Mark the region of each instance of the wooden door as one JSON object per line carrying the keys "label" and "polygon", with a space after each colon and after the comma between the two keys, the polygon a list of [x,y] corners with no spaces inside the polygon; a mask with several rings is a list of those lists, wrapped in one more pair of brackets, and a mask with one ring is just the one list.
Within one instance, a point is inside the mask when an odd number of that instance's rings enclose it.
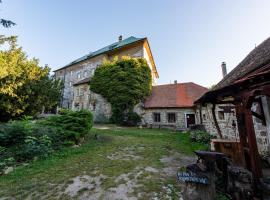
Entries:
{"label": "wooden door", "polygon": [[186,114],[186,117],[187,127],[190,127],[190,125],[194,125],[195,123],[195,114]]}

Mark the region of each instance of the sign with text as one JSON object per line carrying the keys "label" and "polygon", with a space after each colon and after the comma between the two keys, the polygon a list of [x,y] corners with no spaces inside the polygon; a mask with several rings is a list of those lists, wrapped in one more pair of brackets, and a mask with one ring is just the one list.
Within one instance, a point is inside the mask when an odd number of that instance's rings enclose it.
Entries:
{"label": "sign with text", "polygon": [[209,183],[209,181],[207,177],[203,177],[191,172],[178,172],[177,175],[179,181],[186,182],[196,183],[201,184],[208,185]]}

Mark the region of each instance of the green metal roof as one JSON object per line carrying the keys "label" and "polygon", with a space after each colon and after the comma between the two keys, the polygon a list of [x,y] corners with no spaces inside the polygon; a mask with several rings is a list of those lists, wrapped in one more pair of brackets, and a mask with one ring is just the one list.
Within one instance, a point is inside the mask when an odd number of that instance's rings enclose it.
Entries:
{"label": "green metal roof", "polygon": [[65,68],[80,62],[85,60],[96,56],[113,50],[118,49],[127,45],[140,41],[146,39],[144,38],[137,38],[132,36],[123,40],[112,44],[102,48],[96,51],[90,53],[73,61],[70,63],[54,71],[57,71]]}

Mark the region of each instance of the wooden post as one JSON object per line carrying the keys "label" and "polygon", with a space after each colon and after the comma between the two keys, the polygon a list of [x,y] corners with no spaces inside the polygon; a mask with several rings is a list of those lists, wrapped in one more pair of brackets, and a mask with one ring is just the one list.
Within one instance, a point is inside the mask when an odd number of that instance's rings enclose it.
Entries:
{"label": "wooden post", "polygon": [[243,156],[243,163],[244,167],[247,167],[245,155],[244,157],[244,148],[247,147],[248,147],[247,142],[246,135],[247,137],[246,133],[245,116],[244,114],[243,107],[240,102],[235,105],[235,107],[237,122],[238,130],[239,134],[240,146]]}
{"label": "wooden post", "polygon": [[256,139],[253,122],[252,113],[250,108],[248,107],[244,109],[245,117],[245,122],[246,130],[248,138],[249,151],[250,155],[251,166],[251,170],[255,179],[258,179],[262,177],[262,173],[260,160],[258,150]]}

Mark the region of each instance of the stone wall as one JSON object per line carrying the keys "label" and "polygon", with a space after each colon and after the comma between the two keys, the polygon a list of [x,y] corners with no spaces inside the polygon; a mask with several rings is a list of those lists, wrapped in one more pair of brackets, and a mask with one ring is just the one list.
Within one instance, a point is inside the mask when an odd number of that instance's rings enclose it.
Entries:
{"label": "stone wall", "polygon": [[[229,139],[231,139],[238,138],[238,134],[237,121],[235,113],[235,109],[233,109],[233,113],[224,113],[224,118],[222,118],[222,113],[218,114],[224,110],[219,107],[224,106],[234,106],[232,105],[217,105],[215,111],[216,118],[218,122],[221,132],[224,138]],[[217,136],[218,136],[217,130],[215,125],[214,122],[212,112],[212,105],[210,104],[208,104],[204,107],[202,107],[202,123],[205,127],[206,131],[212,135]],[[233,122],[236,124],[235,129],[233,126]]]}
{"label": "stone wall", "polygon": [[[224,113],[224,119],[220,119],[220,117],[218,112],[223,110],[218,107],[223,106],[228,106],[228,105],[217,105],[215,111],[216,118],[218,122],[221,132],[224,138],[229,139],[235,139],[235,138],[239,139],[239,134],[237,125],[237,121],[235,113],[235,109],[233,109],[234,113]],[[270,134],[270,130],[266,126],[262,124],[261,120],[253,116],[253,120],[254,128],[256,136],[258,148],[260,154],[263,155],[269,154],[269,142],[268,138]],[[211,111],[212,105],[209,104],[202,108],[202,123],[205,127],[208,133],[209,133],[218,137],[217,130],[214,124],[212,113]],[[252,106],[252,110],[255,111],[260,112],[258,109],[258,105],[259,104],[255,103]],[[235,129],[233,125],[233,120],[234,121],[236,125]],[[230,105],[229,106],[233,106],[234,105]]]}
{"label": "stone wall", "polygon": [[[253,120],[254,128],[256,136],[257,141],[258,149],[261,154],[269,154],[269,150],[268,133],[267,126],[263,124],[261,120],[253,116]],[[258,103],[253,103],[251,110],[257,113],[260,113],[260,115],[262,111],[260,110],[259,105]]]}
{"label": "stone wall", "polygon": [[[155,127],[170,127],[175,128],[180,130],[184,130],[187,128],[186,125],[186,114],[195,114],[195,120],[197,124],[198,122],[198,116],[195,111],[194,109],[184,108],[158,108],[156,109],[147,109],[143,112],[141,113],[142,115],[142,124],[145,125]],[[168,120],[168,113],[175,113],[176,115],[176,122],[174,123],[169,123]],[[154,118],[153,117],[154,113],[160,113],[160,122],[154,122]]]}
{"label": "stone wall", "polygon": [[103,123],[108,122],[111,116],[111,106],[109,102],[104,98],[100,95],[93,92],[89,90],[89,85],[87,84],[80,84],[82,85],[75,86],[74,89],[74,97],[72,109],[75,110],[85,109],[89,110],[93,113],[95,122],[101,122]]}
{"label": "stone wall", "polygon": [[101,64],[102,64],[103,59],[107,57],[103,55],[102,55],[71,66],[65,69],[56,72],[56,77],[62,79],[64,82],[63,98],[61,106],[65,108],[71,108],[72,106],[74,95],[74,91],[73,84],[86,78],[91,77],[92,77],[96,68]]}

